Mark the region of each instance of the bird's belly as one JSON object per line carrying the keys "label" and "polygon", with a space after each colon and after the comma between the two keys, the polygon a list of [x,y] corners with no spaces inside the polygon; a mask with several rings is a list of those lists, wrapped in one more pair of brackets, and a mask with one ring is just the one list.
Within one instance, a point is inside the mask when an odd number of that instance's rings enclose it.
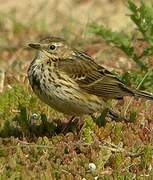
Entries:
{"label": "bird's belly", "polygon": [[50,84],[50,85],[46,87],[41,86],[41,89],[36,87],[33,89],[36,94],[40,99],[51,107],[60,112],[71,115],[76,115],[91,114],[95,112],[101,111],[104,107],[105,103],[100,99],[97,96],[85,93],[86,92],[81,92],[79,88],[77,87],[74,88],[62,85],[63,86],[59,86],[52,84]]}

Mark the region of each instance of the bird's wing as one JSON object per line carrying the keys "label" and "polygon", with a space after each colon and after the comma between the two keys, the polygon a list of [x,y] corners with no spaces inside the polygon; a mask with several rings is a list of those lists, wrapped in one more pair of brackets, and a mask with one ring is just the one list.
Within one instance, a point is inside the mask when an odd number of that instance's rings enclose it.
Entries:
{"label": "bird's wing", "polygon": [[80,88],[91,94],[92,94],[103,97],[105,99],[120,99],[124,97],[122,96],[126,96],[133,95],[133,92],[122,83],[114,74],[107,70],[103,67],[95,63],[92,58],[83,53],[77,51],[70,59],[66,59],[62,61],[62,60],[58,62],[58,68],[64,72],[75,81],[77,82]]}

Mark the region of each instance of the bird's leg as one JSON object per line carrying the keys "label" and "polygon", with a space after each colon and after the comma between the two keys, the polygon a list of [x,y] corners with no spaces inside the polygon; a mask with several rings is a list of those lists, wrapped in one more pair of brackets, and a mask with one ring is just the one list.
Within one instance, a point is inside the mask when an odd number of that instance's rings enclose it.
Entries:
{"label": "bird's leg", "polygon": [[99,127],[104,126],[106,123],[106,117],[109,117],[113,120],[117,122],[120,121],[124,121],[128,122],[130,120],[128,118],[124,117],[123,117],[119,115],[115,112],[109,109],[110,108],[105,108],[98,118],[97,118],[92,114],[91,116],[92,118],[96,123]]}
{"label": "bird's leg", "polygon": [[76,125],[77,125],[76,128],[77,135],[79,136],[82,130],[84,124],[84,120],[83,117],[79,117],[79,118]]}
{"label": "bird's leg", "polygon": [[82,117],[72,116],[68,122],[69,123],[65,124],[64,128],[62,130],[62,134],[64,132],[65,134],[68,130],[72,130],[73,132],[74,128],[76,132],[79,136],[81,129],[82,131],[82,128],[84,124],[83,118]]}
{"label": "bird's leg", "polygon": [[129,122],[129,119],[125,117],[119,115],[115,112],[109,109],[108,114],[107,116],[111,118],[112,120],[117,121],[122,121]]}
{"label": "bird's leg", "polygon": [[100,127],[105,125],[106,123],[106,117],[108,113],[109,109],[107,108],[106,108],[101,112],[100,116],[96,117],[92,114],[91,116],[95,123]]}
{"label": "bird's leg", "polygon": [[68,122],[67,122],[62,130],[62,133],[68,130],[68,129],[73,121],[75,120],[76,116],[72,116]]}

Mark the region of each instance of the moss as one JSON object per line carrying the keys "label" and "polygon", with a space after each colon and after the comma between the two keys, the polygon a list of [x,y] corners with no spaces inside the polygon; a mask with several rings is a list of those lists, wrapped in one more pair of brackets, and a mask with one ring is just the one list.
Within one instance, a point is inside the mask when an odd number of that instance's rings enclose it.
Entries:
{"label": "moss", "polygon": [[122,132],[123,124],[121,123],[114,123],[114,126],[111,132],[111,138],[114,143],[117,144],[122,141]]}
{"label": "moss", "polygon": [[145,173],[149,172],[150,171],[152,170],[148,168],[152,167],[151,166],[152,162],[152,158],[153,150],[151,145],[149,144],[145,146],[143,152],[142,157],[141,155],[141,160],[140,165],[141,169],[145,170],[146,172]]}

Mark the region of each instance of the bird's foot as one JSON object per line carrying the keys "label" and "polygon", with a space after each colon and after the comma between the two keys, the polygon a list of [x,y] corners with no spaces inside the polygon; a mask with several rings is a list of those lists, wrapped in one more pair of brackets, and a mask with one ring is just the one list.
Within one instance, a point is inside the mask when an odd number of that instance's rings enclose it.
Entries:
{"label": "bird's foot", "polygon": [[126,117],[124,117],[111,110],[110,111],[109,109],[108,114],[107,116],[111,118],[113,120],[118,122],[119,121],[129,122],[130,120]]}
{"label": "bird's foot", "polygon": [[129,119],[125,117],[121,116],[115,112],[107,108],[105,108],[101,114],[99,115],[101,116],[96,117],[93,115],[91,115],[92,118],[96,123],[99,127],[101,127],[105,125],[107,121],[106,122],[106,117],[108,117],[112,119],[114,121],[118,122],[122,121],[129,122]]}

